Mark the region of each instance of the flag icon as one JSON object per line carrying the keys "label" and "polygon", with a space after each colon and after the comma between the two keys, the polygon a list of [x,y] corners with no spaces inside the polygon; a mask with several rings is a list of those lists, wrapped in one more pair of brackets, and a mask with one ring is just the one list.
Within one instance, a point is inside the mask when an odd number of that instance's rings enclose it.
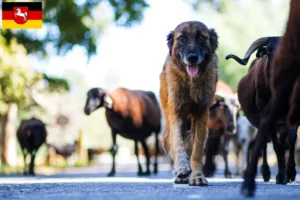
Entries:
{"label": "flag icon", "polygon": [[13,29],[13,28],[26,29],[38,29],[42,28],[42,2],[2,2],[2,28]]}

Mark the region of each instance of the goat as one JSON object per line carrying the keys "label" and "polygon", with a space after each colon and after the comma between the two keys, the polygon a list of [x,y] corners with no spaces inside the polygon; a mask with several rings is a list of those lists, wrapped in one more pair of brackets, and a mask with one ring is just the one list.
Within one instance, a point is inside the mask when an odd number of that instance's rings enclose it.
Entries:
{"label": "goat", "polygon": [[270,99],[265,108],[261,114],[261,122],[259,125],[258,132],[250,162],[245,175],[241,190],[242,194],[246,196],[254,196],[255,184],[256,168],[258,160],[259,152],[265,142],[269,134],[272,139],[275,152],[276,152],[278,161],[279,173],[276,178],[276,183],[286,184],[287,182],[295,180],[296,173],[294,156],[295,144],[297,137],[296,131],[291,131],[291,134],[288,135],[290,152],[288,162],[287,170],[286,171],[284,152],[285,152],[284,145],[287,135],[287,134],[280,135],[278,140],[274,130],[277,120],[280,120],[290,128],[296,129],[300,122],[298,105],[299,101],[300,75],[299,71],[300,57],[300,40],[299,36],[300,32],[300,19],[299,15],[300,11],[300,2],[296,0],[291,0],[288,20],[286,30],[279,42],[279,46],[275,53],[274,57],[270,64],[269,77]]}
{"label": "goat", "polygon": [[[36,154],[41,145],[46,141],[47,133],[45,126],[45,124],[40,120],[36,118],[32,118],[27,120],[22,120],[20,125],[17,131],[17,138],[21,148],[24,160],[24,174],[26,174],[35,175],[34,168],[34,163]],[[29,169],[27,169],[27,164],[26,159],[28,154],[30,154],[31,160],[29,165]]]}
{"label": "goat", "polygon": [[232,131],[233,131],[233,117],[228,107],[225,103],[225,101],[222,97],[215,95],[215,100],[210,107],[209,111],[209,116],[207,125],[208,131],[208,137],[206,142],[205,151],[205,163],[203,167],[203,172],[206,177],[210,177],[214,174],[216,167],[214,161],[215,156],[219,153],[221,153],[223,157],[225,164],[224,176],[227,178],[231,178],[231,173],[228,166],[228,147]]}
{"label": "goat", "polygon": [[[129,90],[125,88],[119,88],[112,92],[108,92],[100,88],[91,88],[87,94],[87,100],[84,109],[85,114],[88,115],[95,110],[101,107],[105,107],[105,112],[107,121],[111,129],[113,143],[112,152],[113,162],[111,171],[108,176],[115,176],[115,156],[117,152],[116,136],[118,134],[128,139],[134,140],[135,146],[135,152],[138,163],[138,175],[150,175],[150,160],[149,151],[145,141],[154,131],[155,135],[155,140],[156,150],[154,168],[154,174],[158,172],[157,160],[158,154],[158,146],[159,144],[158,137],[161,127],[160,120],[161,122],[161,113],[159,104],[153,92],[137,90]],[[138,155],[138,140],[142,144],[146,157],[146,163],[147,169],[145,173],[142,170]]]}

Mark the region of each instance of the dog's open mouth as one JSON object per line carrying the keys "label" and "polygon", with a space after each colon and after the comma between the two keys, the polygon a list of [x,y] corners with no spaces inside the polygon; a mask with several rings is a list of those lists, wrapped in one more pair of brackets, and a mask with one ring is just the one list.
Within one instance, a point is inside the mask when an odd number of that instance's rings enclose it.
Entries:
{"label": "dog's open mouth", "polygon": [[190,76],[193,76],[197,74],[199,70],[198,67],[198,65],[186,65],[187,71]]}

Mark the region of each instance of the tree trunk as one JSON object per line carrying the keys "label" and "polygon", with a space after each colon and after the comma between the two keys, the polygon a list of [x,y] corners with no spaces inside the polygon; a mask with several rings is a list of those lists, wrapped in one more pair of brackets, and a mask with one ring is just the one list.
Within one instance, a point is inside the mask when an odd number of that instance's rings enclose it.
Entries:
{"label": "tree trunk", "polygon": [[18,165],[17,164],[17,149],[16,144],[17,146],[16,134],[16,130],[17,110],[17,105],[15,104],[10,104],[6,115],[1,116],[1,159],[3,164],[8,164],[12,166]]}
{"label": "tree trunk", "polygon": [[7,114],[0,115],[0,153],[1,165],[6,163],[5,156],[4,157],[5,140],[5,136],[6,130],[5,132],[7,120],[8,114],[6,113]]}

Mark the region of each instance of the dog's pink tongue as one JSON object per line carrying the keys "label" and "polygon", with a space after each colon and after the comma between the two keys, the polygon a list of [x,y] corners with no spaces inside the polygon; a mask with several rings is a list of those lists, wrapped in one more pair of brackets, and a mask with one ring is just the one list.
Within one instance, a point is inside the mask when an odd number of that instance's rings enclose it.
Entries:
{"label": "dog's pink tongue", "polygon": [[198,73],[198,66],[196,65],[187,65],[187,71],[190,76],[194,76],[195,75]]}

